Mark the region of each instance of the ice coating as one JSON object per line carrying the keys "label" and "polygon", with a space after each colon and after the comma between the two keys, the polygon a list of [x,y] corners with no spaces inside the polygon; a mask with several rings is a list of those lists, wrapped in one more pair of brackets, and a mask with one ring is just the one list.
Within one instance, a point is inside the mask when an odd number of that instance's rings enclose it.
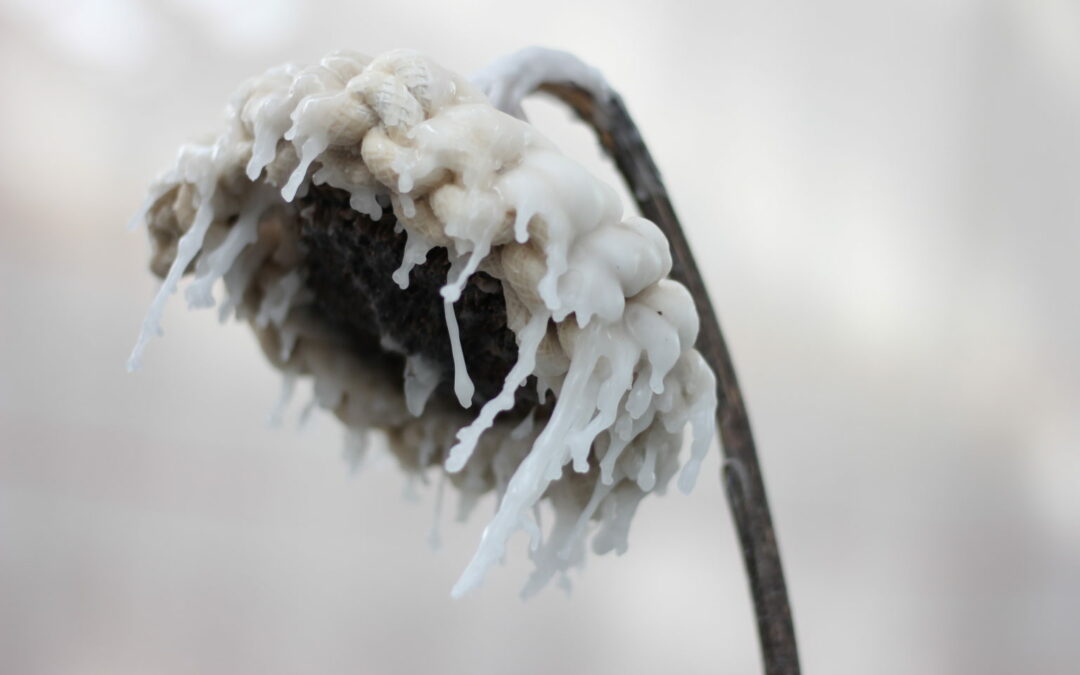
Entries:
{"label": "ice coating", "polygon": [[[212,144],[182,149],[178,162],[152,186],[144,214],[154,245],[152,269],[165,280],[148,313],[129,365],[136,368],[148,338],[159,332],[164,303],[187,271],[195,276],[185,293],[190,307],[212,307],[215,281],[223,281],[222,319],[233,311],[251,323],[268,357],[286,375],[289,392],[297,376],[313,378],[316,404],[335,413],[352,433],[381,428],[405,469],[420,473],[440,465],[467,505],[494,489],[500,504],[473,558],[453,590],[456,596],[478,586],[518,529],[529,533],[537,567],[525,590],[531,593],[582,560],[590,537],[595,552],[624,551],[630,520],[644,494],[663,491],[680,468],[679,487],[689,492],[714,433],[715,378],[694,346],[699,322],[687,289],[666,278],[672,265],[667,241],[654,223],[624,214],[618,196],[524,121],[497,109],[477,88],[414,51],[393,51],[374,59],[339,51],[310,66],[283,65],[243,84],[226,110],[226,126]],[[380,354],[358,354],[313,311],[295,202],[316,184],[347,191],[350,208],[376,219],[390,207],[407,244],[392,281],[403,290],[433,248],[445,249],[451,266],[441,293],[453,364],[452,374],[384,339],[383,352],[404,355],[404,371],[397,376],[373,366]],[[499,281],[519,353],[499,393],[477,409],[454,310],[464,287],[480,271]],[[521,419],[504,419],[530,375],[555,401]],[[445,375],[451,376],[457,405],[432,395]],[[540,503],[549,503],[556,517],[545,533],[538,516]],[[687,426],[693,437],[687,462],[679,459]],[[519,96],[515,84],[504,97]]]}

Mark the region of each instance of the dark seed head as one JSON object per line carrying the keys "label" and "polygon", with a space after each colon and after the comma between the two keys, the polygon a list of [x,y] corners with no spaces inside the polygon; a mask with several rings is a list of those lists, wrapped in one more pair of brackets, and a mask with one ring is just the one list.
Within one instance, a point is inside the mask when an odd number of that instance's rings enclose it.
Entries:
{"label": "dark seed head", "polygon": [[[400,266],[407,235],[393,231],[397,219],[389,208],[378,221],[349,207],[349,193],[328,186],[313,186],[298,203],[301,242],[306,249],[307,283],[316,296],[316,308],[326,321],[353,341],[356,352],[380,367],[404,369],[404,354],[420,354],[440,369],[443,377],[435,395],[456,402],[452,390],[453,362],[440,291],[446,280],[449,264],[445,248],[431,249],[424,264],[412,268],[409,287],[403,290],[392,279],[393,272]],[[506,308],[500,281],[479,271],[470,279],[455,307],[465,361],[475,386],[474,405],[481,405],[498,394],[506,376],[518,358],[514,333],[506,326]],[[535,377],[517,392],[515,413],[536,405]]]}

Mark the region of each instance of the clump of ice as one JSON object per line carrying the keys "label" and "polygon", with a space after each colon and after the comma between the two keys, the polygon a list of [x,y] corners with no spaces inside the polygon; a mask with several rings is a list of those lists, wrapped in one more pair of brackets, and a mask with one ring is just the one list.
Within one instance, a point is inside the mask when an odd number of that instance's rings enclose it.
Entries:
{"label": "clump of ice", "polygon": [[[289,378],[312,376],[317,405],[333,411],[358,438],[371,428],[384,430],[403,467],[418,472],[439,463],[467,503],[493,488],[500,499],[498,510],[453,592],[459,595],[479,585],[517,530],[529,533],[536,570],[525,590],[531,593],[582,560],[587,539],[598,553],[624,550],[630,521],[642,496],[662,490],[681,467],[680,488],[690,490],[714,432],[715,378],[694,346],[699,321],[687,289],[666,278],[672,265],[667,242],[653,222],[624,214],[615,192],[562,153],[526,122],[499,111],[471,84],[413,51],[394,51],[374,59],[350,52],[336,52],[313,66],[282,66],[244,83],[227,109],[225,128],[211,145],[185,147],[175,165],[153,186],[143,215],[155,243],[153,267],[165,280],[145,320],[129,365],[136,368],[148,338],[160,332],[162,306],[187,271],[195,274],[186,294],[191,307],[212,307],[214,282],[224,280],[223,318],[233,311],[252,324],[269,358]],[[377,218],[388,203],[408,239],[403,260],[392,280],[406,289],[410,272],[435,247],[445,247],[452,265],[442,293],[454,364],[454,389],[461,407],[429,401],[441,374],[419,355],[407,355],[400,380],[374,372],[311,313],[293,200],[314,183],[349,191],[351,208]],[[501,281],[509,324],[518,339],[518,359],[499,394],[476,411],[468,411],[473,395],[453,307],[470,277],[480,270]],[[556,398],[551,413],[508,423],[500,418],[530,374]],[[551,502],[556,520],[544,533],[535,514],[542,499]],[[683,430],[689,426],[693,436],[689,459],[680,463]]]}

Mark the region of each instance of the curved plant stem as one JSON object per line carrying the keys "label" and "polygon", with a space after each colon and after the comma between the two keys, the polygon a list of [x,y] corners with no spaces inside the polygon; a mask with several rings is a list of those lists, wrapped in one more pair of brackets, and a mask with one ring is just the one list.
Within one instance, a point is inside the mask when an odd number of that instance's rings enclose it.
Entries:
{"label": "curved plant stem", "polygon": [[554,96],[573,109],[578,116],[593,128],[605,152],[613,159],[643,215],[657,224],[670,241],[673,259],[672,277],[685,285],[693,296],[701,321],[697,347],[718,377],[718,398],[717,419],[724,453],[723,482],[737,529],[755,609],[765,670],[768,675],[794,675],[800,672],[793,622],[776,539],[747,412],[729,353],[703,279],[657,169],[638,130],[617,93],[609,90],[601,96],[573,84],[557,82],[542,82],[537,88]]}

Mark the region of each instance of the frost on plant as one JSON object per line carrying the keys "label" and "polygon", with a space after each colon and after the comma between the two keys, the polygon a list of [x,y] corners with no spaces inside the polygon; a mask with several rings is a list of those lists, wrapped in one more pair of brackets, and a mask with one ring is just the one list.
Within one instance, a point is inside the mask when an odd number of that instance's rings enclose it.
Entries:
{"label": "frost on plant", "polygon": [[[190,307],[213,307],[216,282],[222,280],[221,317],[234,315],[250,323],[270,361],[292,382],[310,376],[319,406],[333,412],[350,431],[382,430],[405,471],[417,473],[440,467],[467,503],[494,489],[500,505],[453,593],[476,588],[517,530],[528,532],[536,568],[525,589],[529,593],[583,560],[586,542],[598,553],[624,550],[630,521],[641,498],[662,490],[678,472],[680,488],[690,490],[714,432],[715,378],[694,347],[699,317],[685,287],[666,278],[672,266],[668,244],[656,225],[642,218],[624,215],[616,192],[565,156],[525,121],[500,111],[472,84],[413,51],[394,51],[373,59],[351,52],[335,52],[313,66],[281,66],[243,83],[227,108],[224,127],[212,143],[182,147],[175,164],[154,183],[136,223],[146,222],[153,242],[151,269],[165,280],[144,321],[129,366],[137,367],[148,338],[159,332],[163,305],[186,273],[194,277],[184,291]],[[435,272],[440,276],[430,307],[403,326],[390,320],[411,311],[404,299]],[[470,360],[478,324],[494,316],[501,324],[481,336],[500,346]],[[347,284],[356,303],[336,307],[324,301]],[[536,514],[545,499],[555,512],[554,522],[543,529]],[[337,256],[346,274],[332,275],[324,261]],[[687,458],[680,460],[684,429],[694,437]],[[393,265],[378,264],[392,251]]]}

